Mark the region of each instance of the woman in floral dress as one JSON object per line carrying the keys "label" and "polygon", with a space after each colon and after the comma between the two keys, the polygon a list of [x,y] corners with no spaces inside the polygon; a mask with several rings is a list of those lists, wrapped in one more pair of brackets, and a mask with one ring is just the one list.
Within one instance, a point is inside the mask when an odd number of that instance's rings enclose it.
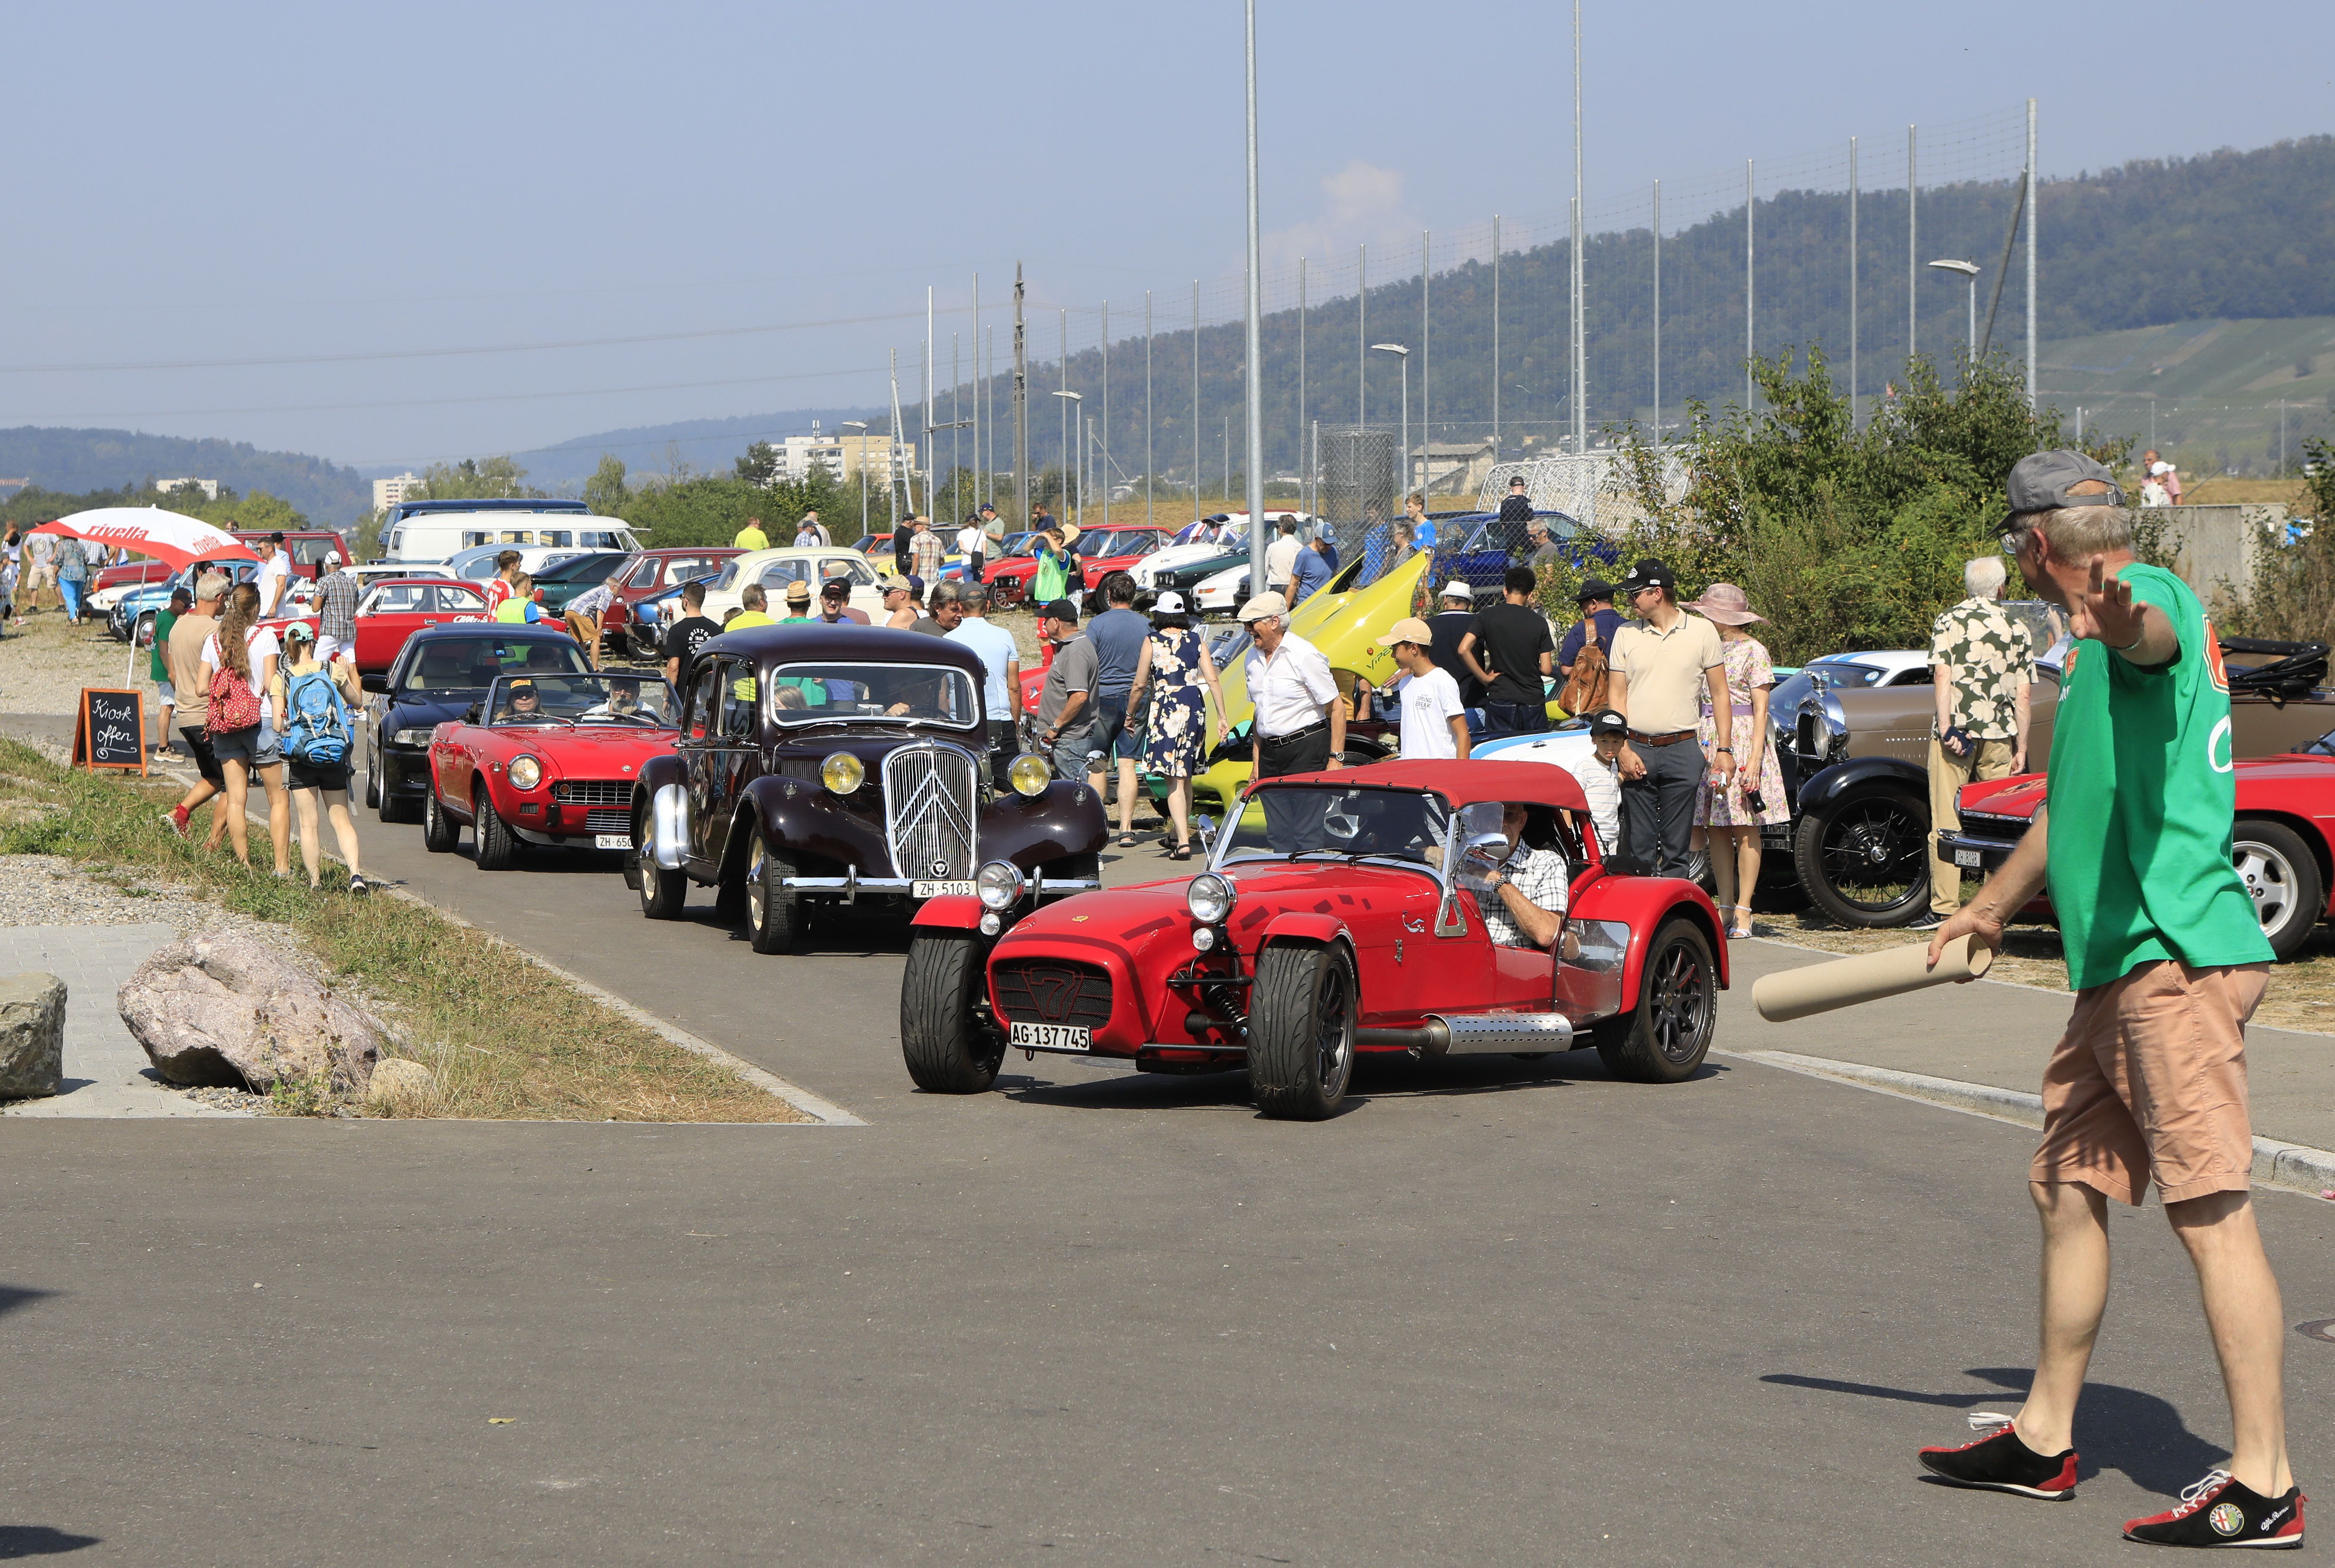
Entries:
{"label": "woman in floral dress", "polygon": [[1218,716],[1225,711],[1218,673],[1204,640],[1192,629],[1182,595],[1170,591],[1160,595],[1152,613],[1154,631],[1142,646],[1128,702],[1128,711],[1137,711],[1148,688],[1151,694],[1144,770],[1168,779],[1168,805],[1176,835],[1170,859],[1189,860],[1192,780],[1199,770],[1207,736],[1207,695],[1213,693]]}
{"label": "woman in floral dress", "polygon": [[[1752,610],[1741,587],[1716,582],[1699,599],[1684,606],[1714,623],[1722,641],[1725,675],[1732,710],[1732,748],[1736,767],[1722,789],[1713,770],[1706,773],[1696,819],[1706,834],[1720,910],[1732,938],[1751,937],[1750,901],[1758,885],[1761,857],[1760,827],[1789,821],[1779,767],[1768,740],[1768,703],[1774,679],[1768,651],[1744,628],[1765,618]],[[1708,764],[1720,743],[1716,718],[1706,699],[1698,723]]]}

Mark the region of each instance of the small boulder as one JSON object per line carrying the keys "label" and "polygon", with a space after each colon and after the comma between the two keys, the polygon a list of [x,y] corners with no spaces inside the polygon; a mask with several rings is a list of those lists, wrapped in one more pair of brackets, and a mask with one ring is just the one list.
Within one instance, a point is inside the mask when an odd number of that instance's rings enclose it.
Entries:
{"label": "small boulder", "polygon": [[117,1002],[121,1018],[164,1079],[181,1085],[235,1085],[265,1094],[282,1082],[323,1080],[337,1092],[362,1091],[380,1057],[384,1032],[378,1021],[340,998],[312,967],[239,933],[222,933],[163,948],[142,963],[119,989]]}
{"label": "small boulder", "polygon": [[434,1074],[423,1064],[402,1058],[383,1058],[374,1067],[363,1097],[366,1110],[379,1117],[410,1117],[426,1115],[435,1100],[437,1089]]}
{"label": "small boulder", "polygon": [[30,972],[0,978],[0,1098],[47,1097],[59,1093],[63,1076],[63,1040],[67,988],[60,977],[42,972]]}

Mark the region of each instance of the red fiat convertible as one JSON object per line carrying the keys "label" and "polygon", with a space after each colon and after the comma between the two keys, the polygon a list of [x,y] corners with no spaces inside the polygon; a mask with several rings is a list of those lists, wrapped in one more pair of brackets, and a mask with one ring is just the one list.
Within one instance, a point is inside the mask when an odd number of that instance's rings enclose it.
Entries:
{"label": "red fiat convertible", "polygon": [[[1642,1082],[1680,1081],[1700,1066],[1710,1045],[1728,960],[1714,906],[1693,883],[1609,872],[1577,783],[1562,769],[1530,764],[1410,761],[1265,780],[1253,788],[1198,877],[1086,894],[1033,908],[1023,876],[1008,864],[983,866],[974,895],[935,898],[916,913],[904,982],[900,1032],[909,1076],[925,1090],[969,1094],[989,1089],[1007,1049],[1118,1058],[1155,1071],[1208,1071],[1245,1065],[1264,1114],[1316,1120],[1340,1107],[1358,1053],[1414,1058],[1478,1052],[1533,1056],[1593,1045],[1615,1076]],[[1487,872],[1507,862],[1514,846],[1503,815],[1512,818],[1522,847],[1561,854],[1568,907],[1550,945],[1528,945],[1503,908],[1499,929],[1487,923]]]}
{"label": "red fiat convertible", "polygon": [[673,750],[678,698],[661,678],[615,674],[553,673],[499,678],[465,720],[440,723],[432,733],[430,753],[431,785],[424,811],[424,845],[432,853],[453,851],[465,823],[474,828],[477,868],[499,871],[513,865],[520,844],[621,850],[632,848],[630,805],[635,778],[646,761]]}

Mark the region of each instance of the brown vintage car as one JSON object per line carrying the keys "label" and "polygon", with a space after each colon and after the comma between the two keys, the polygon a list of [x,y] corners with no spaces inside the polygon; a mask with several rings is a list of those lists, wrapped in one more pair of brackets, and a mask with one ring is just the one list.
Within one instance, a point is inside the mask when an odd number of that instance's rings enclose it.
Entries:
{"label": "brown vintage car", "polygon": [[[1788,842],[1789,863],[1802,893],[1827,917],[1853,927],[1895,926],[1917,919],[1928,903],[1927,838],[1930,829],[1927,761],[1934,713],[1934,687],[1920,682],[1850,690],[1800,684],[1772,711],[1778,758],[1785,760],[1795,816],[1789,827],[1767,830]],[[2325,678],[2324,647],[2224,640],[2222,647],[2232,679],[2233,750],[2236,759],[2262,758],[2298,750],[2335,729],[2335,693],[2312,683]],[[2029,768],[2039,770],[2049,756],[2065,644],[2040,658],[2030,700]],[[2268,679],[2282,662],[2289,675],[2283,682]]]}

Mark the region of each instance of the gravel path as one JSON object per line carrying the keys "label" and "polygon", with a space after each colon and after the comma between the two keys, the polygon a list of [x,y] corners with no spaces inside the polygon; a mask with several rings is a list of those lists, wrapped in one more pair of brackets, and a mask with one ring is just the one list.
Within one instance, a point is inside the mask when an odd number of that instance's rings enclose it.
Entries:
{"label": "gravel path", "polygon": [[0,711],[27,714],[63,715],[75,712],[82,687],[121,689],[133,685],[147,694],[150,746],[157,739],[150,731],[159,721],[154,685],[145,679],[148,662],[142,655],[136,660],[132,679],[124,681],[131,663],[128,648],[107,634],[100,619],[87,619],[80,627],[70,625],[60,612],[48,610],[28,617],[23,631],[1,627],[7,634],[0,642]]}

